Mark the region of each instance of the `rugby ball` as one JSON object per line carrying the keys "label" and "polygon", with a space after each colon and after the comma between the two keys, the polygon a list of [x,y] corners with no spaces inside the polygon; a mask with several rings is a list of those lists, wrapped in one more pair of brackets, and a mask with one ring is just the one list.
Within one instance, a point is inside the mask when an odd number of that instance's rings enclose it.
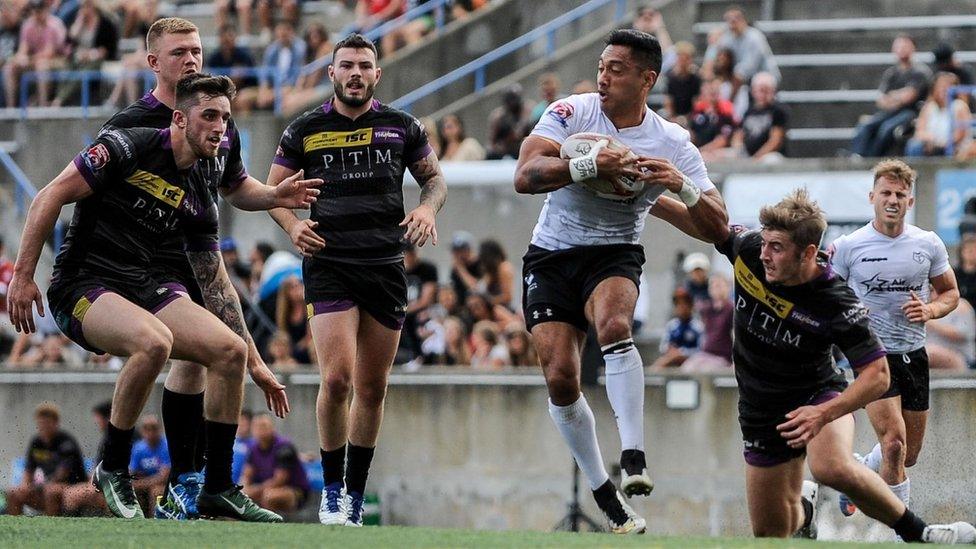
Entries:
{"label": "rugby ball", "polygon": [[[584,132],[571,135],[562,143],[560,150],[561,158],[568,159],[577,158],[589,154],[594,146],[601,142],[607,142],[607,147],[613,150],[624,151],[627,158],[638,158],[626,145],[612,137],[597,133]],[[598,177],[579,182],[585,187],[601,198],[618,201],[626,201],[636,196],[644,189],[645,185],[643,181],[636,181],[630,178],[617,178],[627,190],[622,193],[618,193],[611,181]]]}

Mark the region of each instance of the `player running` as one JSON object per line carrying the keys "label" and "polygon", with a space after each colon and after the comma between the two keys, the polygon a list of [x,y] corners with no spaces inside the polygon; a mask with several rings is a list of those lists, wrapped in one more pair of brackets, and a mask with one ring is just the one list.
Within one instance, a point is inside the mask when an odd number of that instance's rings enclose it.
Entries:
{"label": "player running", "polygon": [[[831,247],[831,261],[834,271],[844,279],[869,310],[870,326],[885,346],[891,378],[890,388],[880,398],[865,407],[880,442],[861,460],[870,468],[879,473],[906,506],[910,500],[910,482],[905,469],[915,464],[922,447],[929,406],[929,363],[925,348],[925,322],[945,316],[957,307],[959,295],[955,274],[949,264],[946,246],[934,232],[926,231],[905,222],[905,217],[914,204],[913,189],[917,173],[901,160],[885,160],[874,166],[874,186],[868,197],[874,208],[874,219],[863,227],[834,241]],[[839,498],[841,513],[850,517],[857,509],[845,494]],[[929,284],[936,289],[939,297],[929,302]]]}
{"label": "player running", "polygon": [[[606,391],[615,413],[623,451],[620,460],[624,472],[621,488],[628,496],[649,494],[654,486],[646,470],[643,422],[644,364],[632,340],[631,326],[645,254],[638,243],[647,212],[673,223],[687,233],[715,243],[728,235],[727,216],[721,197],[709,179],[699,151],[690,143],[689,133],[646,108],[645,99],[661,72],[661,46],[653,36],[634,30],[612,31],[598,63],[598,93],[574,95],[551,105],[521,147],[515,178],[516,192],[531,194],[549,193],[523,260],[523,303],[525,318],[540,357],[549,392],[549,413],[589,483],[599,507],[607,517],[612,533],[643,533],[646,522],[629,507],[608,477],[598,444],[593,414],[580,388],[580,352],[588,325],[594,326],[606,361]],[[622,152],[596,147],[587,155],[570,161],[560,158],[560,147],[573,133],[594,132],[617,139],[639,156],[628,160]],[[619,201],[599,196],[577,182],[594,177],[612,180],[622,176],[645,181],[645,190],[633,198]],[[684,203],[660,195],[666,189],[676,192]]]}
{"label": "player running", "polygon": [[[309,220],[300,220],[290,210],[276,209],[270,213],[305,257],[303,267],[309,325],[322,377],[316,407],[324,482],[319,518],[324,525],[362,526],[363,494],[381,423],[389,371],[396,351],[407,303],[403,252],[407,245],[437,244],[435,216],[446,200],[446,185],[422,124],[410,115],[383,105],[372,97],[381,75],[374,43],[355,33],[336,43],[329,72],[336,93],[333,99],[295,119],[284,132],[269,177],[269,184],[276,184],[300,170],[326,181],[321,199],[313,206]],[[407,168],[421,186],[420,205],[405,216],[401,181]]]}
{"label": "player running", "polygon": [[[889,490],[880,476],[852,458],[854,423],[852,412],[884,394],[890,381],[884,349],[869,328],[868,313],[849,287],[833,271],[817,248],[827,225],[823,212],[801,188],[775,205],[760,210],[761,230],[735,230],[726,242],[715,246],[734,264],[735,298],[733,361],[739,389],[739,421],[743,433],[747,497],[753,532],[757,537],[787,537],[802,531],[810,537],[816,537],[816,483],[803,480],[804,455],[815,480],[847,494],[869,516],[893,528],[906,542],[976,543],[976,529],[964,521],[946,525],[927,525]],[[832,344],[839,347],[859,374],[850,387],[832,361]]]}

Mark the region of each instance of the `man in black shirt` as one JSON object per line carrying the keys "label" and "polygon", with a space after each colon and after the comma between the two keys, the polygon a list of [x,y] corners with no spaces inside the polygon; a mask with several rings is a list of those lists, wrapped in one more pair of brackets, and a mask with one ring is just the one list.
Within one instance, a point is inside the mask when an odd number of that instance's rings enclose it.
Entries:
{"label": "man in black shirt", "polygon": [[[242,397],[242,381],[247,355],[241,311],[217,251],[217,211],[212,192],[224,174],[210,162],[217,157],[227,129],[234,89],[230,78],[191,74],[176,84],[176,107],[169,129],[106,129],[37,195],[29,211],[9,295],[11,319],[19,331],[33,332],[32,302],[43,315],[40,292],[32,280],[42,246],[64,205],[78,201],[64,246],[56,258],[48,299],[59,327],[69,337],[90,351],[129,357],[117,381],[103,459],[92,477],[114,515],[129,519],[143,517],[127,471],[132,445],[133,427],[168,356],[208,365],[206,415],[209,464],[205,486],[197,501],[201,513],[262,522],[281,521],[279,516],[259,508],[230,481],[232,449]],[[150,265],[161,243],[183,233],[186,253],[211,313],[151,277]],[[296,192],[296,207],[306,198],[303,189]],[[236,335],[227,325],[239,327]]]}
{"label": "man in black shirt", "polygon": [[785,150],[788,115],[786,110],[776,99],[776,80],[770,73],[762,72],[754,76],[750,86],[753,103],[743,116],[740,127],[733,136],[733,148],[744,150],[746,155],[755,160],[765,159],[769,161],[778,156],[781,160]]}
{"label": "man in black shirt", "polygon": [[[40,511],[49,516],[60,515],[62,495],[70,485],[85,482],[83,457],[77,441],[67,432],[60,430],[58,407],[50,403],[42,403],[34,410],[38,434],[31,439],[28,447],[23,477],[19,485],[7,491],[8,506],[7,513],[11,515],[20,515],[25,504]],[[44,477],[39,483],[34,479],[38,471]]]}
{"label": "man in black shirt", "polygon": [[[882,395],[888,387],[889,375],[883,347],[869,329],[867,311],[843,280],[833,274],[817,247],[828,224],[818,205],[810,200],[805,190],[797,190],[776,205],[764,207],[760,213],[761,230],[735,230],[727,241],[715,246],[734,263],[735,299],[733,360],[740,393],[739,416],[745,448],[747,496],[754,535],[762,537],[788,537],[802,530],[815,538],[816,484],[803,480],[804,453],[809,456],[809,469],[817,481],[848,494],[867,515],[892,527],[907,542],[976,543],[976,529],[966,522],[929,526],[912,513],[889,489],[881,477],[852,458],[854,423],[852,412]],[[831,345],[839,346],[859,374],[850,387],[832,361]]]}
{"label": "man in black shirt", "polygon": [[960,296],[968,301],[972,305],[976,308],[976,234],[972,233],[962,234],[958,252],[959,256],[959,261],[955,269]]}
{"label": "man in black shirt", "polygon": [[411,362],[406,365],[410,368],[419,367],[423,362],[422,339],[418,331],[429,318],[423,312],[436,302],[438,277],[436,266],[431,262],[420,258],[415,246],[410,245],[404,250],[404,261],[407,291],[407,305],[400,344],[409,346],[411,353]]}
{"label": "man in black shirt", "polygon": [[[447,190],[437,159],[428,142],[426,130],[413,116],[380,103],[372,95],[381,75],[373,42],[355,33],[336,43],[329,73],[336,97],[296,118],[284,131],[268,180],[272,186],[300,169],[326,181],[308,220],[300,220],[289,210],[277,209],[270,212],[304,257],[303,269],[310,328],[323,379],[316,406],[325,486],[318,518],[325,524],[361,525],[363,495],[381,421],[388,374],[394,358],[408,301],[402,253],[406,246],[437,242],[435,215],[446,199]],[[404,217],[402,182],[408,168],[421,187],[420,205]],[[350,408],[350,388],[355,395]]]}

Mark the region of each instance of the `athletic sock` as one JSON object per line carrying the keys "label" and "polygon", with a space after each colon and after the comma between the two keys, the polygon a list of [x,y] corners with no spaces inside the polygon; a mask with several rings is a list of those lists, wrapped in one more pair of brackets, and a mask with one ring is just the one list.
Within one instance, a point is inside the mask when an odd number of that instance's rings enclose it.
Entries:
{"label": "athletic sock", "polygon": [[595,489],[592,490],[594,498],[598,505],[602,509],[608,509],[614,507],[618,502],[616,495],[617,491],[616,488],[608,478],[605,482]]}
{"label": "athletic sock", "polygon": [[908,508],[910,500],[910,478],[906,478],[906,480],[899,484],[895,485],[890,485],[890,489]]}
{"label": "athletic sock", "polygon": [[171,468],[169,482],[174,485],[180,475],[191,471],[200,470],[195,467],[195,448],[197,444],[198,437],[203,438],[199,432],[204,430],[202,426],[204,394],[182,394],[164,388],[162,398],[161,413],[171,461]]}
{"label": "athletic sock", "polygon": [[324,486],[342,482],[345,473],[346,451],[346,445],[344,444],[338,448],[330,451],[327,451],[320,448],[320,453],[323,472],[323,476]]}
{"label": "athletic sock", "polygon": [[883,457],[880,443],[877,443],[872,449],[865,458],[864,463],[870,469],[877,473],[880,472]]}
{"label": "athletic sock", "polygon": [[891,526],[898,535],[906,542],[918,542],[922,541],[923,533],[927,525],[923,520],[918,517],[910,510],[906,508],[904,515],[900,518]]}
{"label": "athletic sock", "polygon": [[134,429],[123,430],[116,427],[109,421],[102,465],[104,470],[111,471],[128,470],[133,442],[134,433]]}
{"label": "athletic sock", "polygon": [[625,450],[629,449],[644,450],[644,375],[642,359],[630,338],[619,342],[601,347],[606,365],[605,375],[606,391],[615,415],[621,442],[621,447]]}
{"label": "athletic sock", "polygon": [[576,402],[567,406],[558,406],[549,401],[548,406],[550,414],[557,428],[569,447],[578,465],[583,472],[587,479],[591,490],[596,490],[608,481],[609,476],[605,469],[601,456],[595,428],[595,419],[585,397],[581,394]]}
{"label": "athletic sock", "polygon": [[348,445],[348,456],[345,477],[346,493],[364,495],[369,469],[376,448],[372,448],[359,446],[350,443]]}
{"label": "athletic sock", "polygon": [[207,420],[206,426],[208,445],[208,467],[204,482],[204,491],[210,494],[217,494],[225,491],[233,487],[231,472],[233,455],[233,447],[237,429],[237,424],[230,424]]}
{"label": "athletic sock", "polygon": [[200,406],[196,424],[196,436],[193,453],[193,471],[203,471],[207,463],[206,457],[207,451],[206,425],[204,416],[203,403],[203,395],[201,392],[199,403]]}

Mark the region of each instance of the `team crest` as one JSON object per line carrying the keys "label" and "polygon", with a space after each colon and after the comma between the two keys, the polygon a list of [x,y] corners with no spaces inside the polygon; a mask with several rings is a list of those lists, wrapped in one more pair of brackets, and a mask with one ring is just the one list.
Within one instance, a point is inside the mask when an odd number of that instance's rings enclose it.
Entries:
{"label": "team crest", "polygon": [[568,126],[568,119],[573,115],[574,111],[572,105],[566,102],[558,102],[549,110],[547,114],[555,119],[562,127],[567,128]]}
{"label": "team crest", "polygon": [[922,252],[916,250],[913,254],[913,259],[916,263],[923,264],[924,262],[924,258]]}
{"label": "team crest", "polygon": [[84,159],[85,163],[92,172],[96,172],[106,165],[110,159],[109,151],[105,145],[100,143],[89,148],[84,154]]}

